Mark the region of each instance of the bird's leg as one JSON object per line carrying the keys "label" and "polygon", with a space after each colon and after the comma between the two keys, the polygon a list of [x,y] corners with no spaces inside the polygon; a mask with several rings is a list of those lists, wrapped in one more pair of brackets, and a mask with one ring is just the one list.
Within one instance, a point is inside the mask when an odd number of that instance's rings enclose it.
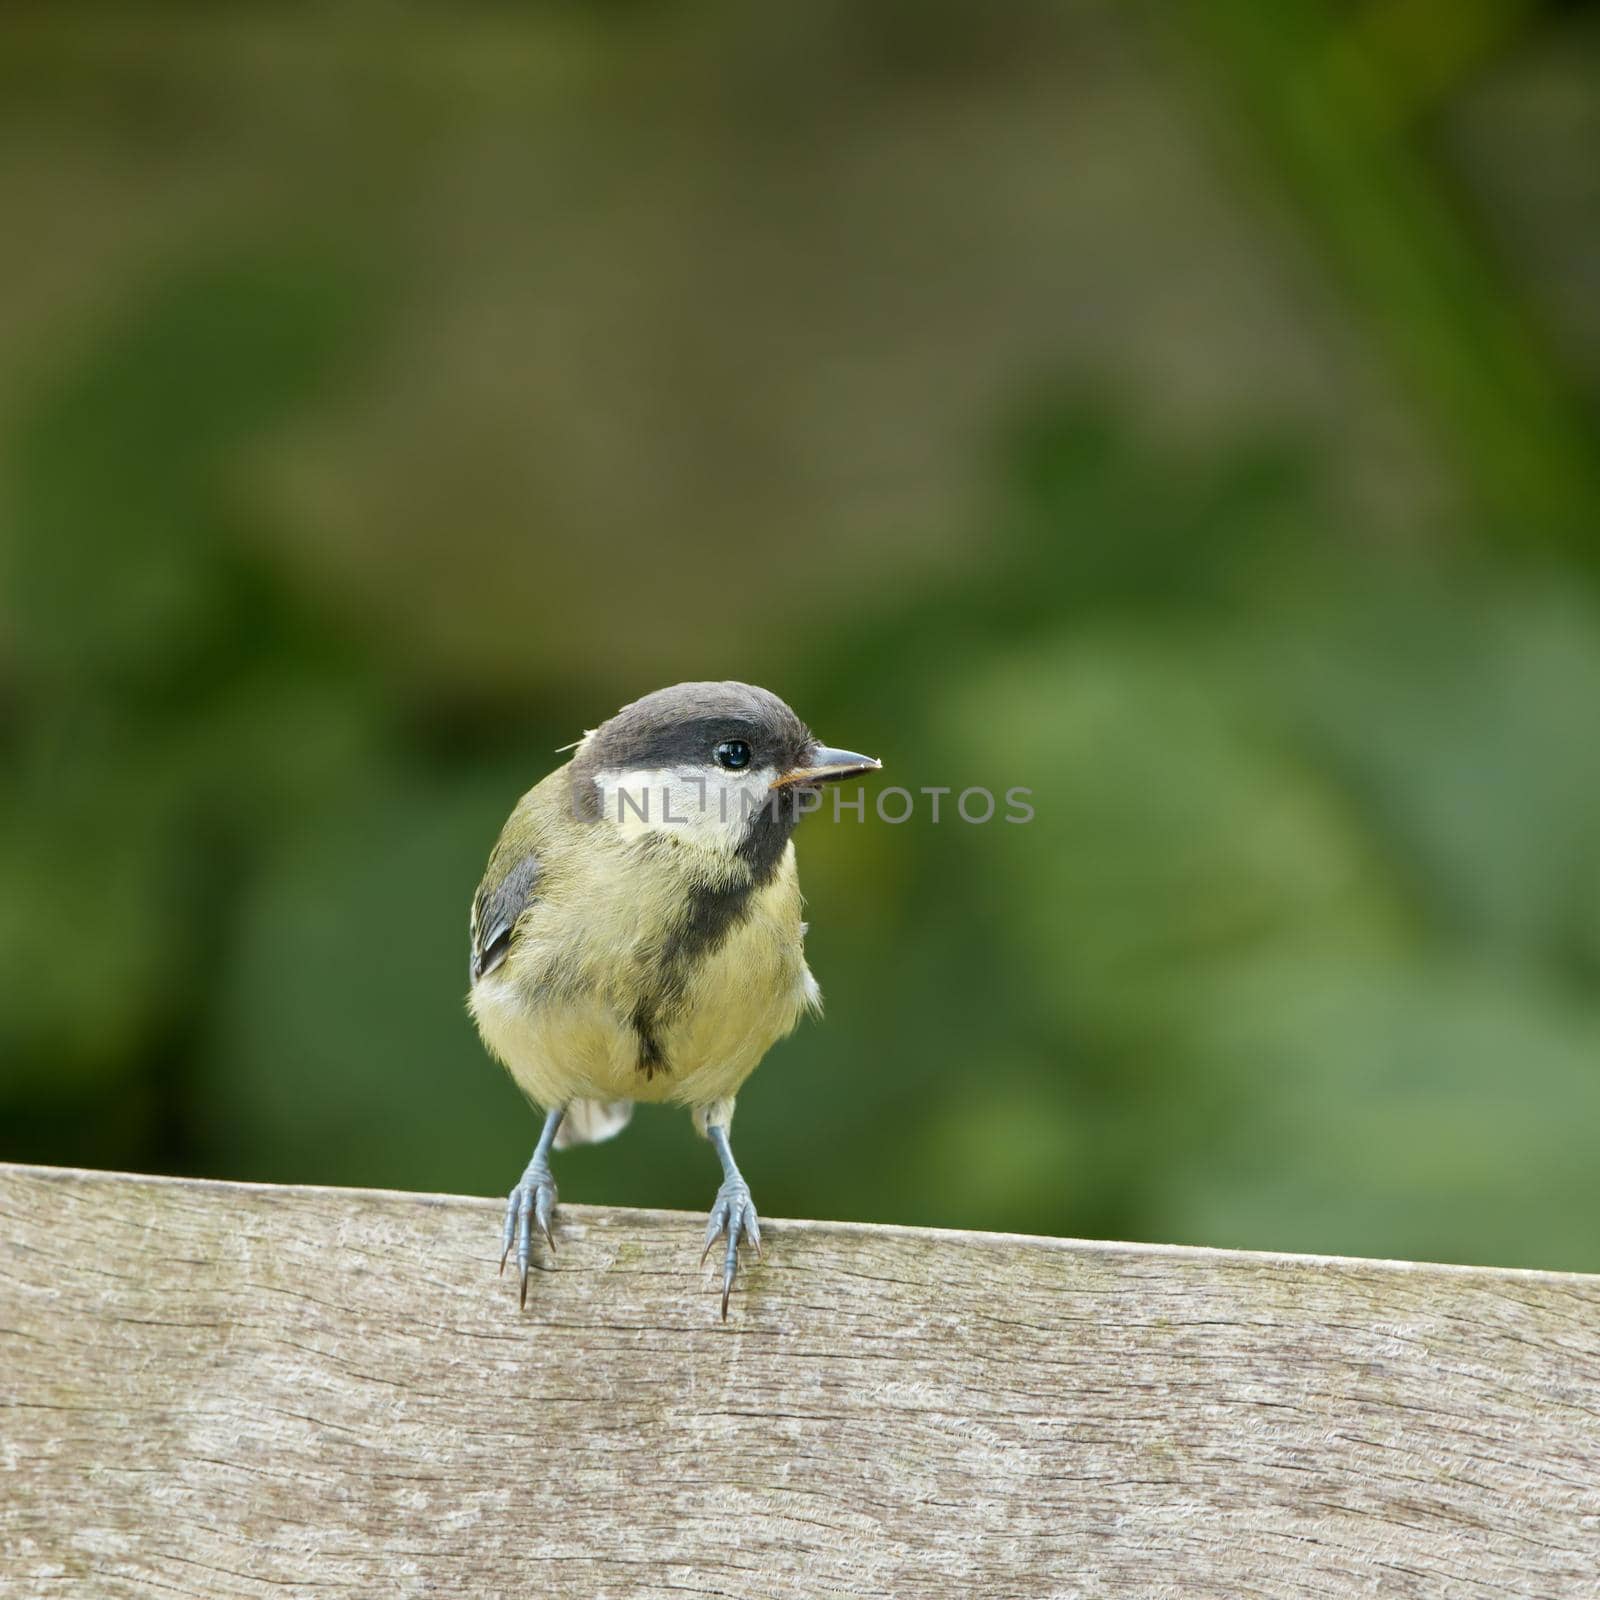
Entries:
{"label": "bird's leg", "polygon": [[503,1249],[500,1269],[502,1274],[514,1241],[520,1282],[520,1305],[526,1305],[532,1225],[536,1221],[550,1248],[555,1251],[550,1221],[559,1195],[548,1162],[548,1154],[564,1117],[564,1107],[549,1111],[531,1158],[519,1182],[508,1197],[503,1228]]}
{"label": "bird's leg", "polygon": [[724,1177],[710,1213],[702,1264],[720,1235],[727,1235],[723,1278],[722,1319],[727,1320],[729,1300],[737,1263],[737,1248],[741,1238],[747,1239],[759,1256],[761,1252],[759,1220],[749,1189],[734,1160],[726,1128],[711,1124],[705,1130],[720,1159]]}

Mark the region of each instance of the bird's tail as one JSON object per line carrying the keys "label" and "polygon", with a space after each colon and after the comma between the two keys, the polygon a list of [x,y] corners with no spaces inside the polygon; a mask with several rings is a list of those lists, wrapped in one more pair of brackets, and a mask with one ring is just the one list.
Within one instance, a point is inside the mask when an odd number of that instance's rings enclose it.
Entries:
{"label": "bird's tail", "polygon": [[577,1144],[599,1142],[613,1137],[625,1127],[632,1115],[633,1102],[625,1100],[609,1101],[578,1099],[569,1103],[555,1141],[556,1149],[564,1149]]}

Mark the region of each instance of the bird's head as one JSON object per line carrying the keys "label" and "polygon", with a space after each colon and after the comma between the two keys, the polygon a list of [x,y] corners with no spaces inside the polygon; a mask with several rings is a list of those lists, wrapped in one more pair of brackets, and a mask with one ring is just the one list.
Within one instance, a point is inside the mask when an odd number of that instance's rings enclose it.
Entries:
{"label": "bird's head", "polygon": [[804,799],[825,784],[879,769],[877,759],[822,744],[783,700],[759,687],[736,682],[690,682],[657,691],[627,705],[581,741],[571,764],[574,809],[580,817],[607,822],[627,835],[668,832],[695,846],[726,853],[780,847],[806,807]]}

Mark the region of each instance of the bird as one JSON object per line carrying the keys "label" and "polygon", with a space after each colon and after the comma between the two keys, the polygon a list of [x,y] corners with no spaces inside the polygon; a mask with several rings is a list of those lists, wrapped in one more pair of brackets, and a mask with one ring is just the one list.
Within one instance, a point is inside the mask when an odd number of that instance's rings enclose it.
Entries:
{"label": "bird", "polygon": [[634,699],[571,746],[572,756],[521,797],[503,827],[471,904],[469,1011],[485,1045],[544,1119],[531,1159],[506,1200],[500,1272],[514,1250],[524,1308],[535,1225],[552,1251],[557,1189],[549,1161],[551,1150],[611,1138],[627,1124],[637,1101],[684,1106],[719,1158],[723,1177],[708,1218],[701,1261],[724,1239],[721,1315],[726,1322],[741,1241],[760,1254],[760,1219],[729,1142],[736,1095],[768,1050],[820,1006],[820,990],[805,961],[802,902],[791,835],[803,814],[821,804],[822,786],[879,770],[881,761],[820,742],[784,700],[754,684],[685,682]]}

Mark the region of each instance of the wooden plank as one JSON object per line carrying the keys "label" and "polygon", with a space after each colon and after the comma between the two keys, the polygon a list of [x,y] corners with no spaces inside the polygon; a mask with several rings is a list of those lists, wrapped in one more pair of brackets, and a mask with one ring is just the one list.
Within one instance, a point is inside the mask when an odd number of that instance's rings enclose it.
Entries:
{"label": "wooden plank", "polygon": [[432,1196],[189,1182],[0,1166],[0,1594],[7,1596],[637,1596],[1293,1596],[1594,1596],[1600,1592],[1600,1278],[777,1221],[766,1223],[767,1260],[742,1279],[728,1325],[719,1324],[712,1267],[697,1271],[699,1218],[673,1214],[564,1207],[553,1268],[539,1272],[522,1315],[510,1280],[497,1280],[499,1203]]}

